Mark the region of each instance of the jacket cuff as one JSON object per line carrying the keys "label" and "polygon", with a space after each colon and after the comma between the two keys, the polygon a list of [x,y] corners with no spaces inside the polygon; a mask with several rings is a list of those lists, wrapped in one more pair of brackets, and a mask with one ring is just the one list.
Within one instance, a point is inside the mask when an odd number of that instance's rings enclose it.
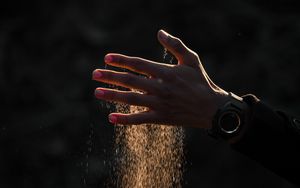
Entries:
{"label": "jacket cuff", "polygon": [[232,145],[235,148],[241,150],[248,146],[252,146],[256,148],[259,147],[266,146],[273,145],[274,139],[276,140],[283,134],[287,131],[284,125],[285,119],[279,115],[271,108],[266,104],[260,100],[255,96],[251,94],[246,95],[242,96],[243,100],[248,104],[250,111],[248,120],[246,124],[246,130],[242,138],[236,143]]}
{"label": "jacket cuff", "polygon": [[299,161],[300,156],[299,152],[300,138],[300,130],[299,119],[289,115],[282,111],[276,111],[253,95],[249,94],[242,97],[245,102],[249,105],[250,113],[250,117],[246,126],[247,127],[244,134],[239,141],[231,145],[236,150],[254,160],[281,176],[284,177],[293,182],[299,183],[297,180],[299,175],[292,173],[295,169],[299,170],[300,166]]}

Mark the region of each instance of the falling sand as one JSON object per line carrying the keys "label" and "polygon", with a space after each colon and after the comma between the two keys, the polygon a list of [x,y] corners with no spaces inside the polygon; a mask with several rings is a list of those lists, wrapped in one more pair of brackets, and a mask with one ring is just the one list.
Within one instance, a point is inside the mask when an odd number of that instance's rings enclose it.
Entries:
{"label": "falling sand", "polygon": [[[183,164],[183,141],[184,135],[183,128],[181,127],[152,124],[140,124],[142,125],[119,126],[115,126],[115,161],[113,165],[113,175],[111,181],[112,187],[131,188],[151,188],[162,187],[166,188],[175,187],[181,187]],[[145,111],[145,107],[132,106],[121,104],[116,104],[116,108],[118,112],[127,113],[135,113]]]}
{"label": "falling sand", "polygon": [[[183,151],[183,129],[180,127],[176,127],[151,124],[143,124],[141,125],[121,126],[117,126],[115,130],[116,135],[115,146],[116,162],[114,186],[128,188],[141,188],[162,187],[166,188],[171,187],[181,187]],[[145,108],[133,106],[129,106],[130,113],[135,113],[146,110]],[[125,108],[123,104],[116,107],[123,112]]]}

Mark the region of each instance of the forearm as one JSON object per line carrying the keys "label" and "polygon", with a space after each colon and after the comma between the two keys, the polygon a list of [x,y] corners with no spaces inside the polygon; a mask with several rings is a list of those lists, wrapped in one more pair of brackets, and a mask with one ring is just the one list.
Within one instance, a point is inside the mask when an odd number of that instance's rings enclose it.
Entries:
{"label": "forearm", "polygon": [[300,130],[292,116],[289,116],[282,112],[277,112],[262,102],[252,95],[243,96],[244,101],[249,105],[250,111],[250,117],[247,123],[246,131],[239,141],[233,144],[232,147],[236,150],[246,155],[281,176],[299,185],[299,176],[297,172],[300,169],[299,164],[300,154],[299,156],[300,136]]}

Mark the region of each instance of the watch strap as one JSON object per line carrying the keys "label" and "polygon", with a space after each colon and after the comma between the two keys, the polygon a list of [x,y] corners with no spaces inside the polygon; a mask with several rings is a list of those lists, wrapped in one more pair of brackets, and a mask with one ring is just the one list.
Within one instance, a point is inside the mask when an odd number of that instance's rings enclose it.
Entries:
{"label": "watch strap", "polygon": [[[237,136],[240,132],[240,131],[243,125],[244,127],[245,121],[246,111],[248,107],[246,103],[242,100],[244,99],[240,97],[231,92],[229,92],[229,99],[223,106],[218,109],[213,119],[212,123],[212,127],[208,132],[210,136],[214,137],[214,138],[227,140]],[[222,123],[222,119],[226,114],[230,116],[234,116],[235,120],[239,122],[231,122],[234,123],[238,124],[231,130],[225,130],[222,126],[221,121]]]}

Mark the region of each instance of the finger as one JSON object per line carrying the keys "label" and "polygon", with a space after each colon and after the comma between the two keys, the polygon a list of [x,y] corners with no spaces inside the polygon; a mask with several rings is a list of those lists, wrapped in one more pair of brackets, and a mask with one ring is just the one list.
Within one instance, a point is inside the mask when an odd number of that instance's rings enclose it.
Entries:
{"label": "finger", "polygon": [[150,76],[158,77],[159,75],[163,75],[165,70],[166,68],[167,70],[168,65],[159,63],[141,58],[137,57],[131,57],[119,54],[115,54],[111,53],[105,56],[105,63],[114,66],[128,69],[132,71]]}
{"label": "finger", "polygon": [[191,66],[198,66],[198,58],[197,54],[188,48],[180,39],[173,36],[162,30],[161,29],[158,33],[158,39],[161,44],[174,55],[179,62],[179,64],[185,64]]}
{"label": "finger", "polygon": [[98,88],[95,90],[95,94],[96,98],[105,100],[110,101],[118,102],[132,105],[139,106],[147,107],[152,108],[157,104],[157,100],[155,96],[142,94],[140,93],[129,91],[121,91],[112,89],[102,88]]}
{"label": "finger", "polygon": [[109,122],[114,124],[131,125],[135,124],[136,125],[146,123],[159,123],[159,118],[155,112],[153,111],[145,111],[143,112],[142,112],[131,114],[113,113],[109,115]]}
{"label": "finger", "polygon": [[144,77],[135,75],[127,72],[118,72],[109,70],[97,69],[93,72],[93,79],[97,81],[99,81],[110,84],[121,86],[127,88],[131,88],[147,92],[148,93],[154,93],[159,90],[159,85],[157,81],[153,79],[149,79]]}

